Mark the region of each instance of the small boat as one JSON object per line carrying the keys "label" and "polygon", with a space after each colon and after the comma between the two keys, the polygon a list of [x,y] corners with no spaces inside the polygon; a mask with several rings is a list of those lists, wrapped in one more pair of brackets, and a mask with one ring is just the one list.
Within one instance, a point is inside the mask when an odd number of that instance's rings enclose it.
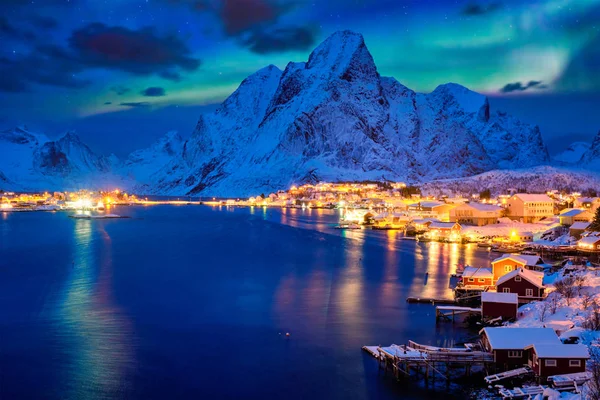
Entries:
{"label": "small boat", "polygon": [[357,230],[362,229],[361,225],[354,223],[344,223],[334,227],[337,229],[352,229]]}

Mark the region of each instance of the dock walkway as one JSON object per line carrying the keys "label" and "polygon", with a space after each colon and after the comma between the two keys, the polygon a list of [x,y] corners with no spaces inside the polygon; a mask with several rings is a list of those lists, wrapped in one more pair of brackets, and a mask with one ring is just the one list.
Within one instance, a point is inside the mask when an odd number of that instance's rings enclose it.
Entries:
{"label": "dock walkway", "polygon": [[505,379],[519,377],[533,373],[532,368],[528,367],[519,368],[496,374],[487,376],[483,379],[487,382],[486,383],[490,384]]}
{"label": "dock walkway", "polygon": [[481,315],[481,308],[476,308],[456,306],[436,306],[436,321],[439,321],[441,319],[449,321],[455,321],[455,317],[461,315],[465,316],[476,315]]}

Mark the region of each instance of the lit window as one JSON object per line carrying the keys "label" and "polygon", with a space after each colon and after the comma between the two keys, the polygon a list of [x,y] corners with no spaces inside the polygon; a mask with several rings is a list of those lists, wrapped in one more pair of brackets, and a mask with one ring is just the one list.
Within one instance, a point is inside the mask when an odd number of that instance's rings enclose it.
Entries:
{"label": "lit window", "polygon": [[485,279],[483,278],[479,278],[479,282],[485,282]]}
{"label": "lit window", "polygon": [[553,359],[549,359],[545,360],[545,366],[548,367],[556,367],[557,365],[557,360]]}
{"label": "lit window", "polygon": [[473,282],[476,280],[473,278],[469,278],[468,280],[469,282]]}
{"label": "lit window", "polygon": [[513,267],[509,265],[508,265],[506,266],[505,267],[505,272],[509,272],[512,271]]}
{"label": "lit window", "polygon": [[580,367],[581,365],[581,360],[569,360],[569,366],[572,367]]}

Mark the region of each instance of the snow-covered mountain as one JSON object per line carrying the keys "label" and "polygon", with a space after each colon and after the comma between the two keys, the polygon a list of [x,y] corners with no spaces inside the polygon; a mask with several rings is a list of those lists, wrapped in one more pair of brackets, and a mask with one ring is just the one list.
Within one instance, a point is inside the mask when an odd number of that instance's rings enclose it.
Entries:
{"label": "snow-covered mountain", "polygon": [[[274,66],[263,68],[247,78],[215,111],[201,116],[191,137],[185,140],[173,131],[146,149],[133,152],[124,162],[96,154],[71,133],[55,141],[21,128],[0,133],[0,189],[52,190],[118,186],[142,194],[224,196],[239,197],[285,189],[294,184],[321,181],[383,179],[419,183],[435,181],[441,185],[457,185],[464,181],[466,185],[488,187],[492,184],[545,189],[573,184],[585,185],[589,177],[581,168],[600,165],[600,134],[571,171],[547,167],[533,167],[549,163],[550,159],[538,127],[525,124],[501,112],[492,113],[486,97],[456,84],[444,84],[427,94],[416,93],[392,78],[380,76],[361,35],[347,31],[335,33],[313,51],[307,62],[289,63],[283,71]],[[584,146],[576,145],[569,153],[581,152]],[[597,182],[589,180],[591,187]],[[561,160],[563,166],[568,157]]]}
{"label": "snow-covered mountain", "polygon": [[588,151],[586,151],[581,159],[580,165],[585,168],[589,168],[593,169],[597,171],[600,170],[600,131],[599,131],[593,141]]}
{"label": "snow-covered mountain", "polygon": [[583,155],[591,148],[590,143],[584,142],[575,142],[570,145],[563,151],[552,158],[560,163],[571,164],[575,164],[579,163],[582,159]]}
{"label": "snow-covered mountain", "polygon": [[147,183],[151,181],[150,177],[170,162],[173,158],[181,155],[184,142],[183,138],[175,131],[171,131],[157,141],[148,148],[132,152],[120,168],[120,172],[126,177],[136,182]]}
{"label": "snow-covered mountain", "polygon": [[213,113],[201,116],[192,137],[184,144],[182,152],[160,171],[152,175],[147,187],[157,193],[241,196],[285,188],[291,184],[322,180],[388,179],[414,181],[469,176],[499,168],[522,168],[548,162],[549,158],[538,128],[523,123],[502,113],[492,114],[486,97],[455,84],[441,85],[430,94],[418,94],[393,79],[380,76],[361,35],[347,31],[335,33],[313,51],[307,62],[291,63],[282,71],[273,66],[266,67],[247,78],[233,94]]}
{"label": "snow-covered mountain", "polygon": [[49,140],[45,135],[31,132],[25,127],[19,127],[14,129],[0,132],[0,148],[2,156],[0,160],[0,178],[1,188],[17,190],[55,190],[99,187],[121,181],[110,172],[117,162],[113,156],[107,157],[96,155],[88,146],[84,144],[76,134],[69,132],[56,141]]}

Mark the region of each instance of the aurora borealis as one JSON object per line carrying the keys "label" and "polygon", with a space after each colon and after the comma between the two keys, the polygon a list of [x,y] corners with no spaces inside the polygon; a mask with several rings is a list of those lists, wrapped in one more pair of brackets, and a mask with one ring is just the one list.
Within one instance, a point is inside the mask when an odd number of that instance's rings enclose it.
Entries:
{"label": "aurora borealis", "polygon": [[17,123],[36,124],[52,132],[76,127],[81,135],[105,152],[117,141],[125,152],[162,135],[166,129],[191,129],[200,110],[223,100],[246,76],[271,63],[283,69],[289,61],[303,61],[319,42],[336,30],[349,29],[362,33],[382,75],[392,76],[413,90],[429,92],[442,83],[455,82],[491,96],[493,103],[530,122],[540,124],[547,141],[591,137],[600,127],[600,117],[592,115],[600,93],[600,0],[463,1],[345,0],[312,1],[294,0],[3,0],[0,4],[0,127]]}

